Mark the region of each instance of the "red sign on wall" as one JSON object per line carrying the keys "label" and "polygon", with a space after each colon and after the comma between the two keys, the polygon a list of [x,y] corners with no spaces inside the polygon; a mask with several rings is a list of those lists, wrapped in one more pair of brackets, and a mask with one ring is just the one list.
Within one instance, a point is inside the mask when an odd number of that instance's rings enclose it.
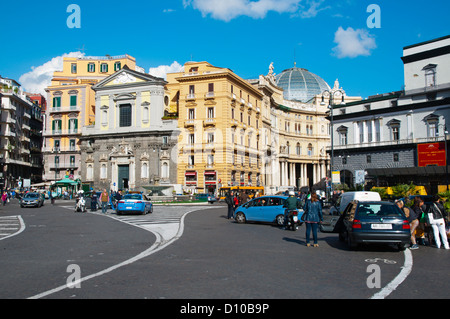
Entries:
{"label": "red sign on wall", "polygon": [[418,167],[435,166],[446,166],[445,142],[440,142],[438,143],[432,143],[418,144],[417,149],[418,147]]}

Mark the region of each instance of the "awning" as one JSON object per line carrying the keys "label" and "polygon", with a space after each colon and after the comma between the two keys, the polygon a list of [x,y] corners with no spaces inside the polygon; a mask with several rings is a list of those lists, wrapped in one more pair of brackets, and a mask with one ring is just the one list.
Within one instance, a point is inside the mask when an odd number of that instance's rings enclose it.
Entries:
{"label": "awning", "polygon": [[185,176],[196,176],[197,174],[197,172],[187,172],[186,171]]}
{"label": "awning", "polygon": [[216,172],[214,171],[205,171],[204,175],[216,175]]}
{"label": "awning", "polygon": [[72,180],[68,178],[66,178],[59,181],[56,181],[53,185],[61,187],[68,186],[75,186],[79,185],[79,182],[77,181]]}

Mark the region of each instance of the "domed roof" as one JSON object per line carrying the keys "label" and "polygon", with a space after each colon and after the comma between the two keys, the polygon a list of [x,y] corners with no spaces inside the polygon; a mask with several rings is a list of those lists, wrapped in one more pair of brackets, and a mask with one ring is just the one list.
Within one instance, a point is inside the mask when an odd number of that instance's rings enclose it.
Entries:
{"label": "domed roof", "polygon": [[326,90],[330,90],[329,85],[319,76],[310,72],[306,69],[294,67],[283,71],[283,72],[275,76],[277,85],[284,90],[284,97],[286,100],[297,101],[308,103],[317,95],[322,94]]}

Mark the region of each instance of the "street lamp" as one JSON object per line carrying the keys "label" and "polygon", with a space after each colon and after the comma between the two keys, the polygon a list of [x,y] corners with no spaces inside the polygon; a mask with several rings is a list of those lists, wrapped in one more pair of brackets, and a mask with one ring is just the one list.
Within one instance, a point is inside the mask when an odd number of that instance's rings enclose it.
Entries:
{"label": "street lamp", "polygon": [[344,101],[345,94],[343,90],[338,89],[334,89],[330,91],[329,90],[325,90],[322,94],[321,106],[325,106],[326,105],[324,100],[325,96],[325,93],[327,93],[329,97],[328,104],[328,108],[330,109],[330,113],[331,143],[331,153],[330,170],[329,174],[330,182],[330,194],[331,196],[332,188],[332,174],[334,163],[334,148],[333,127],[333,114],[334,98],[335,94],[339,92],[340,95],[341,93],[342,98],[341,105],[345,105],[345,99]]}

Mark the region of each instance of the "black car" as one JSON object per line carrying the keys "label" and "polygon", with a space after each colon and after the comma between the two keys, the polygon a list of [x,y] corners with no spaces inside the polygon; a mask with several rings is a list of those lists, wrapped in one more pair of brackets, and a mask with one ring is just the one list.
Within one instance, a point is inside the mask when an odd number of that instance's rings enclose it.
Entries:
{"label": "black car", "polygon": [[404,250],[410,241],[410,225],[403,212],[399,209],[397,205],[391,202],[377,201],[364,202],[355,200],[349,203],[336,225],[339,235],[339,240],[347,242],[351,249],[355,249],[360,244],[381,243],[398,245],[399,250]]}

